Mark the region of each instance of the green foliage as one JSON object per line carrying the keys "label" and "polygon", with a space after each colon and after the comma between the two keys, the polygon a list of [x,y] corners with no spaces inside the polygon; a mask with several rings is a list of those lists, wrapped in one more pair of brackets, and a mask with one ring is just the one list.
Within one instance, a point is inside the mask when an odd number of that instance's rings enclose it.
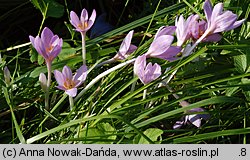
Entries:
{"label": "green foliage", "polygon": [[[222,33],[223,39],[216,43],[201,43],[190,56],[182,58],[172,62],[156,59],[148,59],[148,61],[160,64],[163,72],[170,67],[160,78],[144,86],[134,75],[133,64],[126,65],[104,76],[87,88],[96,77],[113,67],[124,62],[123,61],[107,64],[97,68],[96,65],[115,56],[126,33],[131,30],[135,30],[133,41],[139,48],[127,59],[131,59],[146,52],[158,28],[163,25],[174,25],[175,16],[184,13],[185,17],[194,13],[198,13],[204,17],[202,7],[204,0],[186,0],[181,3],[172,2],[171,6],[163,6],[166,2],[159,3],[159,10],[155,10],[159,0],[151,4],[150,1],[145,1],[142,6],[150,6],[145,12],[141,13],[141,17],[131,17],[137,19],[126,24],[122,21],[127,12],[137,10],[137,6],[129,7],[131,1],[123,2],[125,7],[117,24],[124,24],[111,31],[93,39],[87,39],[86,43],[88,74],[85,84],[78,88],[78,93],[83,91],[81,96],[74,103],[73,111],[69,110],[68,96],[56,88],[57,84],[53,75],[50,90],[50,101],[51,111],[44,110],[44,94],[39,84],[38,78],[41,72],[47,74],[47,69],[42,58],[30,44],[11,47],[0,51],[1,57],[0,70],[0,85],[1,89],[0,96],[0,143],[59,143],[66,144],[70,143],[85,144],[120,144],[137,143],[141,144],[164,143],[249,143],[250,130],[249,126],[250,120],[250,59],[249,55],[250,49],[250,24],[247,20],[242,26],[232,31]],[[70,66],[74,72],[82,65],[81,46],[78,33],[73,30],[67,16],[65,26],[55,27],[56,32],[60,34],[64,41],[62,50],[57,59],[53,61],[52,70],[62,69],[64,65]],[[65,10],[73,10],[77,2],[68,5],[55,0],[31,0],[32,5],[41,12],[43,19],[40,26],[40,31],[44,23],[54,21],[60,21],[66,14]],[[186,111],[199,107],[206,110],[200,114],[211,115],[207,121],[203,120],[200,128],[187,124],[180,129],[173,130],[173,125],[189,112]],[[232,10],[239,15],[240,19],[249,17],[250,7],[237,1],[225,0],[225,7]],[[173,90],[171,91],[164,87],[158,87],[162,77],[170,74],[178,70],[168,85]],[[11,72],[11,83],[8,87],[4,81],[3,69],[7,65]],[[191,103],[186,108],[179,105],[183,100]],[[146,99],[142,99],[144,89],[148,89]],[[112,19],[112,10],[107,13]],[[177,99],[173,98],[176,93],[180,97]],[[214,5],[219,1],[213,0]]]}
{"label": "green foliage", "polygon": [[[159,129],[155,128],[150,128],[145,131],[144,132],[145,135],[149,137],[150,137],[151,140],[156,142],[157,140],[158,142],[159,143],[160,143],[162,139],[161,134],[163,134],[163,131]],[[140,137],[139,141],[135,143],[144,144],[149,144],[147,140],[144,139],[146,138]]]}
{"label": "green foliage", "polygon": [[59,18],[63,16],[64,12],[64,6],[61,4],[56,1],[58,0],[31,0],[31,3],[38,9],[39,9],[42,14],[48,16],[48,17]]}

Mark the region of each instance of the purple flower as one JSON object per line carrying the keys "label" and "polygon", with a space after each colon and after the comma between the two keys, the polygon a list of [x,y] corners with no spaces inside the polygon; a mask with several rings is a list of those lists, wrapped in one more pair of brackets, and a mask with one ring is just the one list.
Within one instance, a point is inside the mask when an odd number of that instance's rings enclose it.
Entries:
{"label": "purple flower", "polygon": [[190,23],[193,16],[194,15],[189,16],[187,20],[185,22],[185,20],[181,14],[178,20],[178,16],[176,19],[175,23],[176,29],[177,45],[178,46],[182,46],[187,40],[191,38],[190,31]]}
{"label": "purple flower", "polygon": [[[173,127],[173,129],[178,129],[182,127],[184,125],[188,124],[192,124],[198,128],[201,126],[201,121],[202,119],[206,120],[210,117],[209,116],[208,114],[191,114],[184,116],[181,121],[176,121],[176,122]],[[204,112],[205,110],[201,108],[195,108],[190,110],[186,113]],[[190,105],[185,101],[182,102],[186,102],[186,103],[180,105],[185,105],[182,107],[188,106],[186,105]]]}
{"label": "purple flower", "polygon": [[173,35],[174,34],[176,30],[176,26],[163,26],[161,27],[160,27],[155,35],[155,38],[153,39],[155,39],[163,35]]}
{"label": "purple flower", "polygon": [[[200,22],[199,17],[200,19],[199,15],[194,15],[191,20],[190,27],[190,31],[192,39],[195,40],[199,39],[204,33],[207,29],[207,22],[205,20],[201,20]],[[221,40],[222,36],[218,33],[213,33],[215,34],[211,34],[205,37],[202,41],[205,42],[217,42]]]}
{"label": "purple flower", "polygon": [[231,30],[241,25],[245,20],[246,19],[243,19],[239,21],[237,21],[237,15],[233,13],[230,11],[223,11],[223,3],[219,3],[214,6],[214,8],[212,8],[212,4],[211,4],[210,0],[206,0],[203,6],[207,21],[207,32],[209,32],[209,34],[218,33]]}
{"label": "purple flower", "polygon": [[161,74],[161,67],[156,62],[153,66],[151,62],[146,65],[146,56],[145,54],[141,56],[138,56],[134,64],[134,70],[135,76],[136,74],[144,85],[145,83],[145,85],[158,78]]}
{"label": "purple flower", "polygon": [[124,39],[120,46],[118,53],[115,55],[113,59],[118,60],[123,60],[127,58],[130,54],[134,52],[137,48],[135,45],[131,44],[131,42],[133,35],[134,31],[132,31],[134,30],[130,31]]}
{"label": "purple flower", "polygon": [[96,12],[94,9],[90,18],[88,17],[88,13],[86,9],[83,9],[81,13],[81,17],[79,18],[75,12],[73,11],[70,12],[70,23],[75,27],[76,31],[84,33],[86,33],[92,26],[93,25],[96,18]]}
{"label": "purple flower", "polygon": [[85,81],[87,74],[87,69],[86,65],[84,65],[79,68],[74,76],[72,76],[72,72],[70,68],[68,66],[64,66],[62,72],[61,72],[57,70],[54,71],[55,78],[58,84],[57,88],[65,91],[65,93],[72,97],[75,97],[77,93],[77,87],[78,87]]}
{"label": "purple flower", "polygon": [[157,32],[156,36],[150,46],[147,52],[146,51],[146,56],[149,57],[153,57],[162,59],[172,61],[176,59],[175,56],[181,51],[181,47],[175,46],[171,46],[172,43],[174,39],[175,38],[171,35],[160,35],[161,33],[162,32],[158,33]]}
{"label": "purple flower", "polygon": [[34,38],[33,36],[29,36],[31,42],[34,47],[41,56],[45,59],[47,63],[51,63],[54,59],[61,51],[63,43],[63,40],[56,35],[54,35],[52,31],[49,28],[45,27],[42,32],[41,34],[41,38],[38,36],[37,36]]}

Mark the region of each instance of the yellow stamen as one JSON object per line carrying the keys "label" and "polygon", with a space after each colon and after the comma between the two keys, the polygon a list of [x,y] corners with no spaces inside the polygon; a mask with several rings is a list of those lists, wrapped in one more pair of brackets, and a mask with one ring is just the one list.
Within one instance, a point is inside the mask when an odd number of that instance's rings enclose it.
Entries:
{"label": "yellow stamen", "polygon": [[53,47],[51,44],[50,46],[46,48],[46,52],[48,53],[48,52],[52,51]]}
{"label": "yellow stamen", "polygon": [[75,82],[69,79],[65,79],[67,80],[65,81],[63,86],[67,89],[70,89],[74,87],[75,86]]}
{"label": "yellow stamen", "polygon": [[83,30],[88,27],[88,23],[86,22],[82,23],[81,22],[78,26],[79,28]]}

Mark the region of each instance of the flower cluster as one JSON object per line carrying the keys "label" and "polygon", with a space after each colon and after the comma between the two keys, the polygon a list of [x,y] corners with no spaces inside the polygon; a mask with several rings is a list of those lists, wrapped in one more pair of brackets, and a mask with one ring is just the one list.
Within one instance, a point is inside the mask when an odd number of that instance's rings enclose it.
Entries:
{"label": "flower cluster", "polygon": [[[187,41],[191,39],[198,42],[191,47],[187,43],[187,49],[183,51],[187,52],[185,54],[189,55],[194,47],[201,41],[206,42],[215,42],[219,41],[222,37],[219,33],[226,31],[231,30],[241,25],[244,21],[244,19],[237,22],[237,15],[229,11],[223,11],[223,3],[217,3],[213,9],[210,0],[206,0],[203,7],[206,16],[206,20],[200,20],[199,15],[191,15],[185,20],[182,14],[178,17],[177,17],[175,22],[175,26],[166,26],[159,28],[148,50],[145,54],[147,58],[153,57],[162,59],[172,61],[177,59],[176,55],[181,52],[183,46]],[[135,66],[134,72],[144,84],[151,81],[160,76],[153,76],[155,72],[148,72],[148,70],[146,75],[146,70],[137,70],[144,67],[144,62],[137,62],[145,60],[141,57],[138,57],[136,61]],[[177,40],[177,46],[172,45],[174,38],[175,33]],[[142,67],[138,67],[139,64]],[[144,71],[144,74],[140,73]],[[151,76],[148,75],[151,74]]]}
{"label": "flower cluster", "polygon": [[[36,50],[45,60],[47,66],[48,74],[47,79],[44,73],[40,73],[39,80],[42,89],[45,93],[45,106],[48,111],[49,109],[49,90],[51,78],[51,72],[52,72],[51,68],[52,62],[58,55],[62,49],[63,42],[62,38],[59,38],[58,35],[54,35],[52,31],[49,28],[45,27],[41,33],[41,37],[37,36],[34,38],[33,36],[29,36],[31,42],[33,46]],[[84,63],[77,71],[73,77],[72,72],[68,66],[64,66],[62,72],[55,70],[54,72],[55,78],[58,84],[57,88],[66,91],[64,92],[70,96],[68,97],[75,97],[77,94],[77,88],[85,81],[87,74],[87,67]],[[71,11],[70,16],[70,23],[74,26],[76,31],[83,33],[85,35],[87,31],[91,28],[94,23],[96,16],[95,9],[89,19],[88,17],[88,13],[86,9],[83,8],[80,19],[75,12]]]}
{"label": "flower cluster", "polygon": [[[86,88],[92,85],[104,76],[118,68],[130,63],[134,62],[134,73],[139,79],[145,85],[160,77],[162,73],[160,64],[152,64],[151,62],[147,63],[147,59],[152,58],[157,58],[169,61],[173,61],[179,59],[178,55],[181,51],[183,56],[191,54],[193,49],[201,42],[218,42],[222,37],[222,32],[231,30],[241,25],[245,19],[237,21],[237,15],[229,11],[223,11],[223,3],[218,3],[213,7],[210,0],[206,0],[203,7],[206,19],[201,19],[199,15],[191,15],[186,19],[181,15],[175,19],[175,26],[163,26],[158,29],[148,50],[143,54],[133,59],[118,65],[103,73],[97,76]],[[82,39],[82,48],[83,64],[76,72],[74,76],[72,71],[68,66],[64,66],[61,72],[57,70],[54,71],[54,76],[58,84],[57,88],[64,91],[70,98],[70,105],[73,101],[72,97],[77,96],[77,88],[83,84],[87,77],[86,53],[85,46],[85,39],[86,33],[94,24],[96,17],[96,11],[94,10],[89,18],[87,9],[83,9],[79,18],[74,11],[70,11],[70,22],[74,27],[76,31],[81,33]],[[41,37],[37,36],[35,38],[31,36],[29,37],[32,44],[37,51],[45,60],[48,70],[48,77],[46,78],[45,74],[41,72],[39,79],[42,89],[46,94],[45,96],[46,106],[48,106],[49,92],[51,77],[51,66],[52,62],[62,50],[63,40],[56,35],[55,36],[49,28],[45,27],[41,33]],[[137,47],[131,43],[134,32],[132,29],[123,40],[117,53],[109,62],[116,62],[122,60],[126,60],[133,53],[137,50]],[[175,129],[179,128],[183,125],[191,123],[197,127],[201,127],[201,120],[209,117],[204,114],[189,114],[184,116],[181,121],[177,121],[173,128]],[[189,113],[202,112],[205,110],[201,108],[194,108],[186,112]],[[184,101],[180,103],[183,108],[189,105],[188,102]],[[176,38],[177,42],[173,42]],[[106,64],[102,62],[101,64]]]}

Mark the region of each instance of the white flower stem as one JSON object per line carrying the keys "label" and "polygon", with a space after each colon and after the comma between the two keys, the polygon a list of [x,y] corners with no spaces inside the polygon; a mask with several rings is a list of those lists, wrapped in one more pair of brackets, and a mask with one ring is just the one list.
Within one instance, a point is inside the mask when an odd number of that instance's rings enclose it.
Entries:
{"label": "white flower stem", "polygon": [[168,84],[174,76],[178,70],[177,68],[175,71],[170,74],[170,75],[166,80],[166,84]]}
{"label": "white flower stem", "polygon": [[107,75],[114,71],[127,65],[135,61],[137,59],[133,58],[135,59],[132,59],[117,65],[118,66],[115,66],[104,72],[100,74],[96,77],[87,85],[86,86],[77,96],[74,100],[75,101],[76,101],[90,88],[97,82],[102,78]]}
{"label": "white flower stem", "polygon": [[69,96],[70,109],[71,112],[74,106],[74,102],[73,97]]}
{"label": "white flower stem", "polygon": [[86,65],[86,52],[85,39],[86,33],[85,32],[81,32],[82,42],[82,53],[83,65]]}
{"label": "white flower stem", "polygon": [[48,75],[47,80],[47,85],[45,95],[45,109],[48,110],[49,110],[49,91],[51,80],[51,62],[46,61]]}
{"label": "white flower stem", "polygon": [[143,94],[143,100],[147,99],[146,98],[147,93],[147,89],[144,89]]}

